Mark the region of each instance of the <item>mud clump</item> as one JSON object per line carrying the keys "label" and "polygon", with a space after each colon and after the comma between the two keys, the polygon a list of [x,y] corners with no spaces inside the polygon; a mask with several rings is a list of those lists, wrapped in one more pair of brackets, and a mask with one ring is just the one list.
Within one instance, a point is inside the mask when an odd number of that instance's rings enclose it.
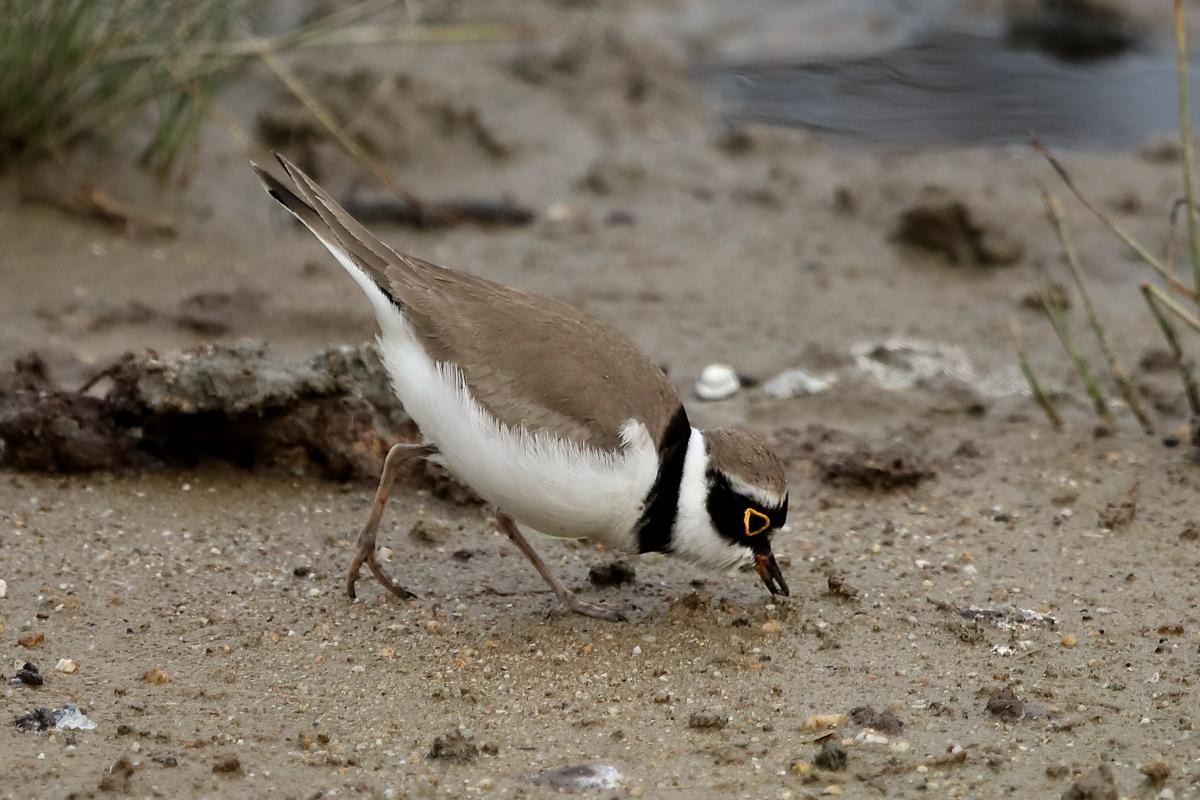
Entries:
{"label": "mud clump", "polygon": [[725,713],[714,710],[702,710],[689,714],[688,725],[689,729],[702,730],[717,730],[724,729],[729,724],[729,717]]}
{"label": "mud clump", "polygon": [[[808,462],[820,481],[835,487],[883,491],[913,487],[937,475],[932,463],[917,447],[924,434],[918,430],[904,429],[893,432],[881,442],[873,442],[854,434],[815,423],[802,429],[786,426],[776,430],[770,443],[786,466]],[[830,587],[836,593],[840,593],[838,589]]]}
{"label": "mud clump", "polygon": [[480,749],[460,731],[456,730],[447,734],[435,737],[428,755],[429,760],[439,760],[454,763],[464,764],[473,762],[478,756]]}
{"label": "mud clump", "polygon": [[422,519],[414,523],[409,532],[410,537],[414,540],[423,544],[437,546],[444,545],[449,539],[452,534],[450,527],[439,521],[427,519]]}
{"label": "mud clump", "polygon": [[130,793],[130,781],[136,770],[135,766],[127,757],[122,756],[111,766],[101,778],[97,787],[101,792]]}
{"label": "mud clump", "polygon": [[212,771],[214,774],[235,775],[240,775],[243,771],[240,760],[236,755],[228,754],[222,754],[214,756],[212,764]]}
{"label": "mud clump", "polygon": [[1045,717],[1048,710],[1042,705],[1035,703],[1028,703],[1016,695],[1012,688],[1007,686],[997,691],[992,693],[987,702],[985,708],[989,713],[1005,721],[1013,721],[1021,719],[1035,719]]}
{"label": "mud clump", "polygon": [[244,287],[240,287],[232,292],[215,291],[201,292],[186,297],[179,303],[175,319],[177,326],[205,335],[217,335],[225,333],[234,327],[237,321],[246,319],[262,311],[267,299],[265,291]]}
{"label": "mud clump", "polygon": [[871,728],[881,733],[891,735],[897,734],[903,729],[903,722],[889,711],[878,712],[870,706],[861,706],[850,710],[850,718],[856,724],[866,728]]}
{"label": "mud clump", "polygon": [[37,666],[30,662],[26,662],[6,682],[11,685],[21,685],[33,687],[41,687],[44,683],[44,679]]}
{"label": "mud clump", "polygon": [[1014,47],[1038,50],[1065,62],[1085,62],[1114,57],[1135,49],[1141,44],[1144,34],[1133,22],[1125,17],[1115,4],[1101,0],[1045,0],[1026,5],[1010,17],[1006,39]]}
{"label": "mud clump", "polygon": [[1020,261],[1024,254],[1024,245],[1001,231],[979,221],[965,203],[960,200],[943,196],[940,193],[915,204],[902,212],[893,234],[893,239],[902,245],[942,254],[951,264],[985,267],[1010,265]]}
{"label": "mud clump", "polygon": [[[391,390],[390,381],[373,346],[331,349],[297,365],[275,361],[261,345],[240,344],[232,346],[207,346],[163,359],[152,353],[123,355],[77,390],[67,389],[52,379],[43,360],[35,353],[18,360],[12,371],[0,373],[0,468],[62,473],[193,464],[210,458],[249,468],[275,468],[295,474],[313,473],[336,479],[376,479],[390,444],[412,436],[413,426]],[[437,494],[467,501],[474,496],[462,487],[451,489],[444,478],[426,479],[432,466],[412,464],[405,477]]]}
{"label": "mud clump", "polygon": [[55,726],[55,713],[48,708],[40,707],[25,714],[15,717],[12,723],[17,730],[24,732],[43,732]]}
{"label": "mud clump", "polygon": [[1115,783],[1111,769],[1107,764],[1102,764],[1077,779],[1061,796],[1061,800],[1117,800],[1119,793]]}
{"label": "mud clump", "polygon": [[615,561],[596,567],[592,567],[589,571],[588,577],[591,584],[598,587],[614,587],[632,583],[636,577],[636,573],[633,567],[625,561]]}
{"label": "mud clump", "polygon": [[136,447],[136,436],[115,420],[111,410],[103,400],[80,393],[61,391],[50,377],[44,361],[35,353],[16,360],[12,372],[0,373],[0,467],[55,472],[73,472],[112,468],[128,459]]}
{"label": "mud clump", "polygon": [[846,770],[848,756],[845,747],[837,740],[833,738],[824,740],[820,751],[813,761],[814,765],[821,769],[834,772]]}
{"label": "mud clump", "polygon": [[884,491],[916,486],[937,473],[908,447],[900,443],[891,443],[877,449],[861,443],[849,449],[840,449],[818,453],[814,461],[820,481],[838,487]]}

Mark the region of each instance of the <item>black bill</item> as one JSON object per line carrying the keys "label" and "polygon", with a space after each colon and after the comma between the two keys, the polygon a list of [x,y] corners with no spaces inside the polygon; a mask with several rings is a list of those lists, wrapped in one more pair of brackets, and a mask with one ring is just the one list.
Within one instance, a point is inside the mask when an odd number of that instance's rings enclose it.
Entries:
{"label": "black bill", "polygon": [[790,591],[772,552],[755,554],[755,568],[761,579],[772,595],[781,594],[785,596],[790,596]]}

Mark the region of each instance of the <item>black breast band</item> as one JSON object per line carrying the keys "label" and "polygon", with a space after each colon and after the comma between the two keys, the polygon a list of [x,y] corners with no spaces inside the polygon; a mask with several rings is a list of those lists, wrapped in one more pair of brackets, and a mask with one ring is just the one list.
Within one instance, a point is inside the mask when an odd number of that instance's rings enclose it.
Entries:
{"label": "black breast band", "polygon": [[656,480],[645,500],[637,528],[639,553],[668,552],[672,549],[671,533],[676,519],[683,471],[692,429],[682,404],[672,417],[664,434],[660,447],[660,462]]}

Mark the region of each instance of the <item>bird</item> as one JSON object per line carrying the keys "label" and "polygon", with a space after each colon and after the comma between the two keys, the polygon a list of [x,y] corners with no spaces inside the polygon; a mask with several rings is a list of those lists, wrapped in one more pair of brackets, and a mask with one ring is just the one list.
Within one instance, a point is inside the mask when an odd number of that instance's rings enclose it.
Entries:
{"label": "bird", "polygon": [[736,429],[694,428],[674,386],[655,362],[612,326],[564,302],[517,289],[398,252],[370,233],[306,174],[280,154],[274,154],[291,187],[252,161],[251,165],[267,192],[317,238],[366,295],[377,321],[379,353],[397,397],[420,431],[420,443],[394,445],[387,453],[368,521],[361,531],[346,578],[346,592],[353,600],[364,563],[383,587],[402,600],[417,596],[382,570],[376,550],[376,533],[400,464],[418,457],[442,465],[495,509],[497,526],[521,550],[555,594],[558,610],[613,621],[625,618],[617,608],[583,601],[547,567],[518,526],[554,537],[584,539],[627,553],[666,553],[706,568],[727,570],[751,563],[771,595],[791,594],[772,549],[773,534],[786,524],[789,497],[784,465],[760,436]]}

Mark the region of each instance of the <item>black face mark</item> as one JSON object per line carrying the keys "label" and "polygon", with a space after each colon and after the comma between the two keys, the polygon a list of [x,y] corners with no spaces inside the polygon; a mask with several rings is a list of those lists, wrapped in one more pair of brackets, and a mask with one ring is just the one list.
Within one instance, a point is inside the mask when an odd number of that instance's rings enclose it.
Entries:
{"label": "black face mark", "polygon": [[769,507],[734,490],[726,476],[716,471],[708,471],[709,490],[707,508],[714,527],[719,534],[731,543],[751,548],[757,553],[769,553],[771,534],[786,522],[788,503],[787,496],[779,506]]}

